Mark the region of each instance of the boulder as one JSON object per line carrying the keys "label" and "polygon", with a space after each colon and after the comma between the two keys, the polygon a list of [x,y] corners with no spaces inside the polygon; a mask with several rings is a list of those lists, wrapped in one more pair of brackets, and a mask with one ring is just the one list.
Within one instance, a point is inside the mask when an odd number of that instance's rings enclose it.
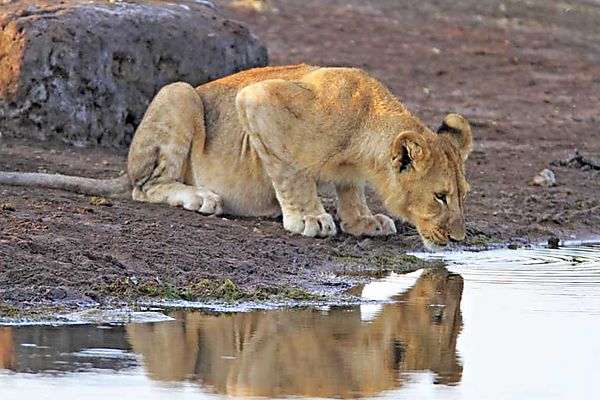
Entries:
{"label": "boulder", "polygon": [[122,147],[127,146],[151,99],[162,86],[174,81],[185,81],[195,86],[244,69],[267,65],[267,48],[242,24],[228,19],[210,1],[96,0],[1,0],[0,6],[0,134],[15,137],[29,137],[47,140],[54,139],[81,146],[98,145]]}

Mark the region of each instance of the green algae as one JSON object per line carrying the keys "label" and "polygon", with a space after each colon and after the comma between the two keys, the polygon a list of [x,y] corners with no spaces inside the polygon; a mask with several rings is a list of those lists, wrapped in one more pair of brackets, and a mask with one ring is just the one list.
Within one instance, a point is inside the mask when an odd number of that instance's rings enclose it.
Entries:
{"label": "green algae", "polygon": [[336,275],[341,276],[380,278],[392,273],[405,273],[414,271],[423,268],[439,267],[444,265],[443,261],[435,260],[424,260],[412,255],[402,253],[398,254],[390,252],[385,252],[374,256],[360,257],[352,255],[340,255],[334,256],[336,260],[344,266],[336,272]]}
{"label": "green algae", "polygon": [[160,282],[156,280],[134,280],[126,276],[125,278],[116,279],[113,283],[106,285],[97,285],[95,289],[103,295],[112,298],[121,300],[136,301],[146,299],[171,300],[181,300],[194,302],[221,301],[230,303],[237,302],[279,300],[288,300],[305,301],[322,299],[322,296],[311,293],[303,289],[285,286],[268,286],[249,289],[242,288],[229,279],[222,281],[206,279],[177,286],[171,282]]}

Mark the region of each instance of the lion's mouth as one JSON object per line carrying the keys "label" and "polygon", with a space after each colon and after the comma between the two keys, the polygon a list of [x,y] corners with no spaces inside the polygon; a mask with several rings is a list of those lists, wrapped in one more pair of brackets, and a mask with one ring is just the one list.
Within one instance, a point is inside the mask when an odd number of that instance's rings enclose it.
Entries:
{"label": "lion's mouth", "polygon": [[448,242],[448,237],[439,230],[437,229],[433,229],[426,232],[419,231],[421,237],[426,248],[433,250],[437,248],[445,246]]}

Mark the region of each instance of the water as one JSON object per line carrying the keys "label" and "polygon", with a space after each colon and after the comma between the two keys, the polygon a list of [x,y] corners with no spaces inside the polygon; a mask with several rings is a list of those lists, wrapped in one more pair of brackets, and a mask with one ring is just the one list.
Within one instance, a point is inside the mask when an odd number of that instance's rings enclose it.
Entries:
{"label": "water", "polygon": [[56,326],[0,327],[0,399],[105,399],[110,397],[139,399],[220,399],[228,397],[269,397],[435,399],[597,399],[599,395],[595,385],[600,376],[600,245],[554,250],[503,250],[475,253],[440,254],[452,264],[449,268],[392,276],[355,290],[373,302],[361,305],[229,313],[179,311],[168,314],[176,320],[152,323]]}

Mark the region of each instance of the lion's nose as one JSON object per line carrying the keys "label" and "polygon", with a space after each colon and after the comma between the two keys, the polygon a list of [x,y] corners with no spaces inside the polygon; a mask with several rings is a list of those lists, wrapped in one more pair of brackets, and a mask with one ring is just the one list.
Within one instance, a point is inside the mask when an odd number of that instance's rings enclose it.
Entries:
{"label": "lion's nose", "polygon": [[450,241],[451,242],[456,243],[460,241],[461,240],[463,239],[456,239],[449,235],[448,237]]}
{"label": "lion's nose", "polygon": [[449,240],[453,242],[456,242],[464,240],[465,236],[465,229],[464,222],[460,219],[456,219],[450,226],[450,228],[447,236],[448,236]]}

